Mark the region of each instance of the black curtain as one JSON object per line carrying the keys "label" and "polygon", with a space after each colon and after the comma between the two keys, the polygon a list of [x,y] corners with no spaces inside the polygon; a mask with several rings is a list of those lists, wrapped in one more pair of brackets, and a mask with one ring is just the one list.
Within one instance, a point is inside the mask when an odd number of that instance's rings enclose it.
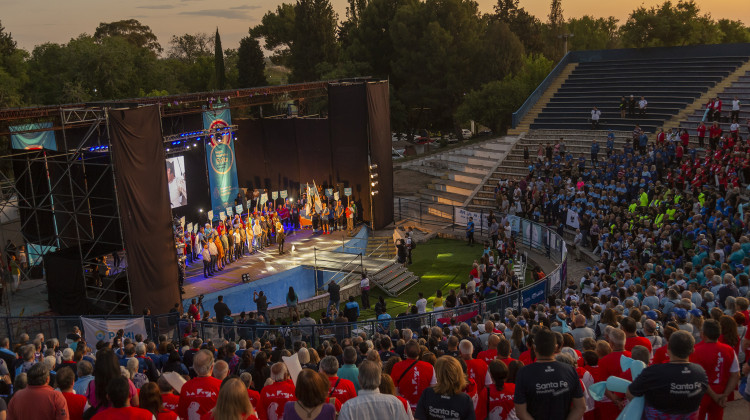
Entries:
{"label": "black curtain", "polygon": [[19,214],[22,225],[22,234],[30,243],[45,243],[52,240],[55,236],[54,221],[52,210],[52,203],[49,197],[45,198],[50,192],[49,181],[44,159],[48,151],[38,150],[40,151],[17,151],[13,164],[15,179],[15,184],[20,194],[19,201]]}
{"label": "black curtain", "polygon": [[367,96],[370,137],[370,154],[372,163],[377,164],[378,183],[374,189],[378,191],[378,195],[372,196],[373,217],[372,219],[375,229],[380,229],[393,222],[394,213],[393,200],[393,177],[392,144],[390,125],[389,90],[388,82],[367,83]]}
{"label": "black curtain", "polygon": [[325,119],[296,119],[291,121],[287,120],[287,124],[294,124],[296,136],[297,151],[299,166],[299,177],[300,183],[312,183],[314,180],[317,185],[323,185],[331,187],[333,179],[332,174],[331,147],[329,122]]}
{"label": "black curtain", "polygon": [[352,198],[357,204],[361,219],[369,221],[371,217],[368,160],[368,137],[367,96],[364,83],[341,85],[329,85],[329,113],[330,133],[334,183],[344,183],[345,187],[352,187],[353,194]]}
{"label": "black curtain", "polygon": [[134,313],[140,313],[142,309],[148,307],[156,314],[168,312],[179,300],[177,256],[175,251],[165,162],[165,153],[162,138],[159,107],[147,106],[135,109],[110,111],[109,118],[111,130],[112,154],[115,163],[117,191],[128,262],[128,277],[130,284],[132,306]]}
{"label": "black curtain", "polygon": [[88,314],[89,310],[85,295],[83,273],[81,267],[80,255],[78,247],[72,247],[45,254],[43,258],[46,274],[46,278],[50,308],[55,312],[62,315],[73,314]]}
{"label": "black curtain", "polygon": [[239,187],[250,190],[268,188],[270,181],[267,176],[265,158],[262,120],[243,119],[237,120],[239,141],[235,141],[235,154],[237,161],[237,167]]}
{"label": "black curtain", "polygon": [[[265,166],[266,178],[269,182],[263,187],[268,189],[270,201],[272,198],[270,192],[287,190],[290,197],[297,197],[300,182],[297,146],[295,135],[295,126],[288,121],[279,119],[262,120],[263,134],[263,148],[265,156]],[[277,200],[275,204],[279,204],[282,200]]]}

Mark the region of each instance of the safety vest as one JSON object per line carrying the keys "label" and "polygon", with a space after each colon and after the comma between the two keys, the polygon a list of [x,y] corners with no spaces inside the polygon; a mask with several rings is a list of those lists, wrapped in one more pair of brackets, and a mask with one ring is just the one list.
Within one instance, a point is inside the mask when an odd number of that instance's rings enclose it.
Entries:
{"label": "safety vest", "polygon": [[641,207],[646,207],[648,204],[648,196],[645,192],[640,195],[640,203]]}
{"label": "safety vest", "polygon": [[705,195],[704,193],[700,193],[698,198],[702,208],[703,206],[704,208],[705,200]]}
{"label": "safety vest", "polygon": [[631,213],[634,213],[637,209],[637,205],[636,203],[632,203],[628,208]]}
{"label": "safety vest", "polygon": [[670,221],[675,219],[675,217],[676,209],[669,209],[665,211],[668,216]]}
{"label": "safety vest", "polygon": [[675,195],[674,200],[674,204],[678,204],[681,198],[681,195],[677,194],[679,195]]}
{"label": "safety vest", "polygon": [[656,216],[655,223],[657,227],[661,227],[662,221],[664,217],[664,215],[663,213]]}

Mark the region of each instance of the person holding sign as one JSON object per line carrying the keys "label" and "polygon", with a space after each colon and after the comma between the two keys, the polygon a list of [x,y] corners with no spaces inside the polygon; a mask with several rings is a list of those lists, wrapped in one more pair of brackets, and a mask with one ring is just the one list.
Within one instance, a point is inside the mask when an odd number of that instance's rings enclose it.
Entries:
{"label": "person holding sign", "polygon": [[321,212],[320,221],[322,225],[323,234],[330,234],[329,225],[329,220],[330,210],[325,202],[322,203],[322,208]]}
{"label": "person holding sign", "polygon": [[279,255],[285,254],[284,253],[284,248],[285,236],[286,236],[283,224],[279,221],[277,219],[276,226],[276,240],[278,244]]}

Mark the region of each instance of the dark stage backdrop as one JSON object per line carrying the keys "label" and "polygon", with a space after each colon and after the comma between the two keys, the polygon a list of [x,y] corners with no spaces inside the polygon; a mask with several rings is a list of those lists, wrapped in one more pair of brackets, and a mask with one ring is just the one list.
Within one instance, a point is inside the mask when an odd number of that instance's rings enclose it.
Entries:
{"label": "dark stage backdrop", "polygon": [[378,164],[378,183],[375,188],[379,194],[372,196],[373,208],[373,222],[376,229],[384,227],[393,221],[394,214],[393,195],[393,178],[392,141],[390,127],[389,89],[388,83],[367,83],[367,95],[371,157],[372,163]]}
{"label": "dark stage backdrop", "polygon": [[[205,153],[205,138],[189,140],[190,149],[178,154],[170,154],[169,157],[176,156],[184,156],[186,184],[188,200],[188,204],[178,208],[172,209],[173,217],[179,217],[185,216],[187,223],[198,221],[202,223],[206,221],[206,212],[211,209],[210,190],[208,183],[207,164]],[[164,117],[162,121],[162,129],[165,136],[182,133],[203,130],[203,122],[201,113],[180,116]]]}
{"label": "dark stage backdrop", "polygon": [[131,298],[134,313],[140,313],[143,308],[148,307],[156,314],[168,312],[179,299],[177,259],[171,225],[171,216],[167,185],[164,148],[161,130],[159,108],[154,105],[135,109],[110,111],[112,153],[117,175],[116,181],[118,198],[128,261],[128,279],[130,284]]}
{"label": "dark stage backdrop", "polygon": [[351,188],[362,219],[371,221],[368,155],[379,165],[379,193],[373,202],[375,228],[381,228],[393,221],[393,199],[389,97],[388,83],[384,82],[366,84],[361,83],[329,85],[329,119],[280,119],[238,120],[240,141],[235,144],[239,184],[240,188],[278,190],[287,189],[291,197],[299,198],[298,183],[315,181],[319,186],[336,188],[338,184]]}
{"label": "dark stage backdrop", "polygon": [[[269,192],[269,200],[272,200],[271,192],[287,190],[291,197],[297,197],[297,191],[300,183],[298,157],[296,149],[296,141],[295,126],[281,119],[262,120],[263,134],[263,147],[265,159],[265,168],[266,178],[269,182],[264,186]],[[277,199],[275,205],[282,201]]]}
{"label": "dark stage backdrop", "polygon": [[329,120],[334,182],[344,183],[344,187],[352,188],[353,194],[352,198],[357,204],[360,218],[369,221],[371,217],[368,160],[368,134],[367,99],[365,85],[361,83],[354,84],[329,85],[328,91],[329,97]]}

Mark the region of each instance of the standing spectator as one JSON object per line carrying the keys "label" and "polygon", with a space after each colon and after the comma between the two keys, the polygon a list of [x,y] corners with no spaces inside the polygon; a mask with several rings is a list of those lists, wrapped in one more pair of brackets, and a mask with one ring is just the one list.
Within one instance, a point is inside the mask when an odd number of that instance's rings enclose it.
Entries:
{"label": "standing spectator", "polygon": [[50,377],[50,372],[44,363],[39,363],[31,367],[26,374],[28,383],[27,387],[15,393],[8,406],[7,414],[9,419],[62,420],[69,419],[69,412],[66,400],[62,394],[53,390],[49,385]]}
{"label": "standing spectator", "polygon": [[216,322],[220,324],[218,331],[219,338],[221,338],[224,329],[223,325],[225,322],[225,318],[230,318],[231,314],[231,311],[227,304],[223,302],[223,296],[219,295],[217,298],[218,302],[214,305],[214,309],[216,316]]}
{"label": "standing spectator", "polygon": [[397,253],[397,259],[398,263],[405,267],[407,260],[407,255],[408,251],[406,247],[405,242],[403,239],[399,239],[396,243]]}
{"label": "standing spectator", "polygon": [[76,367],[78,379],[74,382],[73,388],[76,394],[81,395],[85,395],[86,390],[90,382],[94,379],[93,372],[93,367],[91,363],[85,360],[82,360],[77,363]]}
{"label": "standing spectator", "polygon": [[154,382],[149,382],[141,388],[139,396],[140,403],[139,407],[148,411],[158,420],[177,420],[177,416],[175,412],[165,409],[163,404],[162,395],[159,386]]}
{"label": "standing spectator", "polygon": [[297,377],[297,383],[295,393],[296,401],[292,401],[286,402],[284,409],[284,420],[291,420],[312,419],[316,420],[334,420],[336,417],[336,410],[333,404],[326,403],[329,396],[328,387],[328,383],[323,375],[308,369],[303,369]]}
{"label": "standing spectator", "polygon": [[488,369],[492,384],[488,386],[484,392],[479,392],[475,411],[477,419],[491,419],[508,420],[514,418],[511,414],[515,413],[515,407],[513,402],[515,391],[515,384],[506,382],[509,373],[506,364],[499,360],[494,360],[489,363]]}
{"label": "standing spectator", "polygon": [[370,282],[365,271],[361,275],[360,287],[361,293],[361,297],[362,305],[363,309],[370,309],[369,295],[370,287]]}
{"label": "standing spectator", "polygon": [[421,394],[414,414],[415,419],[424,420],[452,419],[459,420],[475,420],[474,405],[470,396],[463,392],[467,384],[461,365],[458,360],[450,356],[441,356],[435,364],[435,373],[437,381],[435,386],[426,388]]}
{"label": "standing spectator", "polygon": [[108,384],[106,399],[109,401],[110,407],[100,412],[93,416],[92,420],[117,420],[122,419],[145,420],[152,420],[154,417],[152,413],[144,409],[136,407],[132,402],[130,390],[129,391],[130,384],[127,378],[120,376],[112,379]]}
{"label": "standing spectator", "polygon": [[[609,333],[608,340],[613,352],[599,359],[599,378],[594,378],[598,381],[605,381],[611,376],[627,379],[622,369],[620,361],[621,356],[631,357],[631,353],[625,350],[626,338],[625,333],[619,329],[612,329]],[[620,413],[624,396],[622,393],[617,393],[607,390],[605,399],[596,403],[597,408],[603,420],[614,420]]]}
{"label": "standing spectator", "polygon": [[635,117],[635,113],[636,101],[634,97],[635,96],[631,94],[628,103],[628,115],[631,119]]}
{"label": "standing spectator", "polygon": [[644,96],[641,96],[641,98],[638,103],[639,111],[639,117],[645,117],[646,115],[647,107],[648,103]]}
{"label": "standing spectator", "polygon": [[466,227],[466,236],[468,241],[467,245],[471,247],[474,243],[474,229],[475,225],[473,219],[473,217],[469,217],[469,220]]}
{"label": "standing spectator", "polygon": [[709,145],[712,151],[715,151],[719,142],[721,137],[722,131],[718,124],[715,120],[709,130]]}
{"label": "standing spectator", "polygon": [[514,399],[517,414],[520,420],[533,419],[581,419],[586,409],[581,383],[574,368],[566,364],[554,360],[554,355],[557,345],[555,333],[544,328],[534,335],[533,346],[536,356],[535,362],[520,369],[517,374],[515,383],[516,387]]}
{"label": "standing spectator", "polygon": [[722,101],[718,98],[720,97],[716,97],[714,100],[713,105],[713,116],[712,121],[717,122],[719,122],[721,117],[722,107]]}
{"label": "standing spectator", "polygon": [[67,368],[69,369],[60,369],[55,376],[56,384],[66,401],[68,409],[68,415],[71,420],[82,420],[84,409],[87,403],[87,400],[85,396],[76,394],[73,388],[75,379],[75,375],[73,369]]}
{"label": "standing spectator", "polygon": [[[292,286],[290,286],[288,292],[286,296],[286,304],[289,311],[289,316],[290,318],[295,315],[297,316],[297,319],[299,319],[300,315],[297,307],[299,298]],[[337,308],[338,310],[338,305]]]}
{"label": "standing spectator", "polygon": [[499,234],[499,225],[496,219],[493,217],[491,220],[489,228],[489,233],[491,240],[491,245],[490,243],[491,248],[495,248],[497,245]]}
{"label": "standing spectator", "polygon": [[737,98],[739,97],[735,96],[732,101],[732,105],[731,116],[730,120],[733,121],[738,121],[739,119],[739,115],[741,107],[741,101]]}
{"label": "standing spectator", "polygon": [[332,306],[337,313],[339,309],[340,299],[340,287],[335,281],[331,280],[329,283],[327,290],[329,294],[329,300],[326,312],[330,317],[331,311]]}
{"label": "standing spectator", "polygon": [[595,130],[599,128],[599,120],[601,115],[601,111],[597,109],[595,105],[591,111],[591,128]]}
{"label": "standing spectator", "polygon": [[260,393],[260,400],[258,410],[258,416],[260,420],[274,420],[284,418],[285,409],[287,402],[292,402],[296,401],[295,386],[284,363],[279,362],[274,364],[271,368],[270,373],[270,377],[273,383],[263,387]]}
{"label": "standing spectator", "polygon": [[468,378],[474,380],[477,386],[477,389],[480,393],[483,389],[487,372],[487,364],[482,359],[473,359],[472,356],[474,352],[474,347],[471,341],[465,339],[460,341],[459,346],[460,357],[463,359],[466,365],[466,373]]}
{"label": "standing spectator", "polygon": [[591,158],[592,165],[596,166],[597,164],[600,147],[596,139],[593,139],[590,150]]}
{"label": "standing spectator", "polygon": [[339,368],[337,373],[340,378],[350,380],[353,384],[356,392],[359,392],[360,388],[358,377],[359,373],[356,364],[358,358],[357,351],[354,347],[348,346],[343,349],[342,361],[343,359],[343,365]]}
{"label": "standing spectator", "polygon": [[[699,365],[705,370],[710,388],[703,398],[700,404],[699,419],[707,418],[711,420],[722,419],[727,397],[733,393],[739,381],[740,371],[739,364],[735,353],[731,346],[718,342],[721,332],[719,323],[711,318],[703,322],[702,333],[702,341],[695,348],[692,354],[688,353],[685,357],[689,356],[690,361]],[[677,332],[670,337],[668,350],[671,358],[673,353],[672,344],[673,336],[681,334]],[[691,335],[690,342],[694,342]]]}
{"label": "standing spectator", "polygon": [[615,140],[615,136],[613,130],[610,129],[607,135],[606,148],[607,158],[609,158],[614,152]]}
{"label": "standing spectator", "polygon": [[391,371],[391,376],[400,395],[405,398],[409,402],[412,409],[415,409],[420,399],[425,390],[436,383],[434,367],[426,362],[419,360],[420,352],[419,345],[416,340],[411,339],[406,343],[404,351],[406,359],[396,363]]}
{"label": "standing spectator", "polygon": [[349,400],[343,405],[339,414],[339,420],[380,420],[384,419],[393,420],[406,420],[411,418],[410,411],[407,412],[399,399],[395,396],[380,393],[379,388],[382,376],[380,366],[374,362],[367,360],[359,366],[358,380],[361,388],[357,397]]}
{"label": "standing spectator", "polygon": [[701,121],[698,126],[697,129],[697,133],[699,144],[699,148],[703,148],[705,147],[705,143],[704,143],[706,131],[707,129],[703,121]]}
{"label": "standing spectator", "polygon": [[213,409],[216,404],[221,382],[220,380],[212,376],[214,365],[214,356],[211,351],[204,349],[198,352],[194,357],[193,364],[193,368],[197,376],[184,384],[180,392],[180,396],[177,413],[182,419],[193,420],[199,420],[201,416]]}
{"label": "standing spectator", "polygon": [[626,113],[628,104],[626,99],[625,96],[622,96],[620,101],[619,108],[621,118],[623,119],[626,117]]}
{"label": "standing spectator", "polygon": [[426,313],[426,308],[428,303],[424,296],[422,292],[418,292],[418,298],[419,298],[415,303],[416,308],[417,306],[417,313],[422,314]]}
{"label": "standing spectator", "polygon": [[326,356],[321,360],[319,368],[322,374],[326,375],[329,385],[328,394],[330,397],[334,397],[343,404],[350,399],[356,397],[356,391],[354,385],[350,380],[339,377],[338,375],[339,363],[335,356]]}
{"label": "standing spectator", "polygon": [[226,380],[221,386],[215,407],[200,419],[204,420],[241,419],[244,420],[259,420],[251,403],[246,386],[239,378],[234,377]]}
{"label": "standing spectator", "polygon": [[573,337],[575,341],[575,346],[577,351],[583,351],[583,340],[587,338],[595,339],[595,334],[593,330],[586,325],[586,317],[582,314],[577,314],[574,319],[574,323],[575,327],[570,333]]}
{"label": "standing spectator", "polygon": [[[91,407],[94,407],[97,412],[101,412],[112,405],[112,401],[108,400],[108,386],[114,379],[123,377],[116,353],[108,348],[98,351],[96,355],[96,361],[94,365],[94,379],[89,384],[85,394]],[[134,406],[139,404],[137,389],[131,381],[127,379],[129,385],[130,401]]]}
{"label": "standing spectator", "polygon": [[269,303],[263,291],[254,292],[253,300],[256,304],[258,317],[260,318],[262,316],[264,320],[267,320],[267,311]]}
{"label": "standing spectator", "polygon": [[344,316],[347,318],[348,322],[356,322],[360,314],[360,308],[353,295],[350,295],[346,304],[344,308]]}
{"label": "standing spectator", "polygon": [[671,335],[668,346],[670,363],[656,364],[648,367],[629,385],[626,398],[631,399],[636,396],[645,396],[645,404],[643,418],[648,419],[679,418],[706,418],[696,416],[700,405],[700,396],[707,392],[707,396],[712,393],[705,371],[699,364],[690,363],[689,357],[693,350],[694,339],[687,331],[677,331]]}
{"label": "standing spectator", "polygon": [[414,247],[412,236],[410,232],[406,232],[405,238],[405,242],[407,253],[408,264],[411,265],[412,263],[412,251]]}

